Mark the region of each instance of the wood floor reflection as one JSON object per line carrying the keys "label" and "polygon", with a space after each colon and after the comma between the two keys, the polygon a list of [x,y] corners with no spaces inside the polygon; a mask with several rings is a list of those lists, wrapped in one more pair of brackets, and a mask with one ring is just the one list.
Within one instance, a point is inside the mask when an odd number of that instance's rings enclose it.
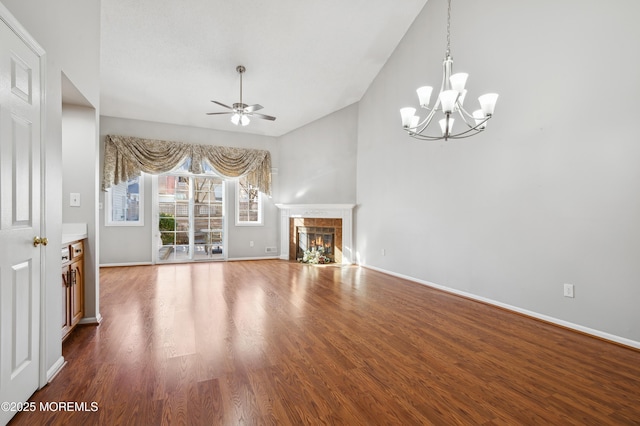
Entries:
{"label": "wood floor reflection", "polygon": [[32,402],[98,402],[98,411],[37,411],[19,413],[11,424],[117,425],[200,424],[204,425],[275,424],[415,425],[470,424],[640,424],[640,352],[635,351],[374,271],[352,266],[309,266],[280,260],[107,268],[101,269],[101,326],[80,326],[64,344],[63,355],[69,363],[50,384],[32,396]]}

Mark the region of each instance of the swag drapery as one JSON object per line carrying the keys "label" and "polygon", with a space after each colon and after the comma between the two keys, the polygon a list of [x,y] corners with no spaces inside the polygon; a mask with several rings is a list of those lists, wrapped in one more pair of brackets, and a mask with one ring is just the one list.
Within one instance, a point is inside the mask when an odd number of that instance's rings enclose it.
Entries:
{"label": "swag drapery", "polygon": [[159,174],[169,172],[184,163],[187,159],[191,158],[190,171],[195,174],[202,174],[202,160],[206,160],[218,174],[224,177],[234,178],[245,175],[248,182],[267,195],[271,195],[271,156],[269,151],[262,150],[192,144],[112,135],[107,135],[105,139],[105,149],[102,190],[106,189],[140,175],[141,172],[152,174]]}

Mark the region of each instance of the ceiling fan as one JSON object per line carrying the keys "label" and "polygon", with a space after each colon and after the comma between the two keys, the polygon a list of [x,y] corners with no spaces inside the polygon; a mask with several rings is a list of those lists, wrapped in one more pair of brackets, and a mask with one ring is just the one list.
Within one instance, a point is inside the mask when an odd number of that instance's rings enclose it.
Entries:
{"label": "ceiling fan", "polygon": [[273,121],[277,118],[275,117],[254,112],[263,108],[260,104],[249,105],[242,103],[242,76],[246,69],[243,65],[237,65],[236,70],[240,75],[240,100],[238,103],[234,103],[231,107],[220,102],[212,100],[212,102],[230,110],[226,112],[217,112],[207,113],[207,115],[215,115],[232,114],[231,118],[231,122],[236,125],[242,124],[242,126],[248,125],[250,121],[249,117],[255,117]]}

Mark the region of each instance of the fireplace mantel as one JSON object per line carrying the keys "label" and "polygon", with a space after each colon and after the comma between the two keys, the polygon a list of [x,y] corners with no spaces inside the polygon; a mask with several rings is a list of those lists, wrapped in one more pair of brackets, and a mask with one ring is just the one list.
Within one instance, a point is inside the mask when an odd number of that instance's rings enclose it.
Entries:
{"label": "fireplace mantel", "polygon": [[281,221],[280,226],[281,232],[280,245],[281,243],[280,258],[284,260],[289,260],[289,218],[333,218],[342,219],[342,264],[352,264],[355,254],[353,250],[352,225],[352,219],[354,204],[276,204],[281,213]]}

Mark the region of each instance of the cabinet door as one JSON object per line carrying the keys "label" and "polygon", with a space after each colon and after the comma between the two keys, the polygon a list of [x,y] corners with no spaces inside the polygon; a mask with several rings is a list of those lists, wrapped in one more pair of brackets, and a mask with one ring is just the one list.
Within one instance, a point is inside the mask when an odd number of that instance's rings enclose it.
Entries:
{"label": "cabinet door", "polygon": [[70,311],[71,317],[71,327],[76,325],[84,315],[84,282],[83,278],[84,274],[82,259],[76,262],[74,262],[70,265],[71,273],[71,289],[70,287],[71,301]]}
{"label": "cabinet door", "polygon": [[62,338],[64,338],[69,332],[71,328],[70,315],[69,316],[70,294],[69,290],[70,282],[70,271],[69,266],[64,266],[62,269],[62,280],[61,278],[62,286],[62,325]]}

